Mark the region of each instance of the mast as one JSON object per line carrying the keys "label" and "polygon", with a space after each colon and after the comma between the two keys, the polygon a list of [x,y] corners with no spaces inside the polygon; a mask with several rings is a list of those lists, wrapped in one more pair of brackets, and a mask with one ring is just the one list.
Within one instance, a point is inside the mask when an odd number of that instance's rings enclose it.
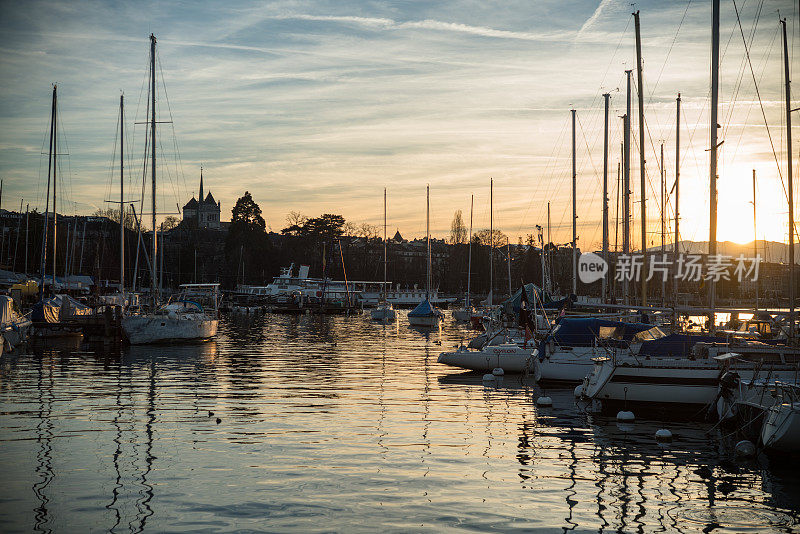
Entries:
{"label": "mast", "polygon": [[429,216],[430,196],[429,191],[430,187],[427,184],[426,191],[426,230],[427,252],[427,261],[426,284],[426,300],[429,300],[430,296],[431,268],[431,254],[430,233]]}
{"label": "mast", "polygon": [[471,197],[470,218],[469,236],[468,249],[468,271],[467,292],[465,300],[465,306],[470,307],[471,273],[471,261],[472,255],[471,251],[472,239],[473,212],[474,198],[474,193]]}
{"label": "mast", "polygon": [[493,220],[493,178],[490,178],[490,256],[489,271],[490,289],[488,297],[488,305],[492,307],[493,293]]}
{"label": "mast", "polygon": [[512,294],[511,270],[511,266],[510,245],[510,240],[507,236],[507,260],[508,272],[509,294],[509,298],[511,298]]}
{"label": "mast", "polygon": [[124,271],[124,257],[125,259],[124,248],[125,237],[124,228],[124,96],[122,93],[120,96],[120,290],[123,295],[125,290]]}
{"label": "mast", "polygon": [[29,204],[26,204],[26,211],[25,220],[26,228],[25,235],[26,233],[25,244],[25,250],[24,271],[26,276],[28,272],[28,254],[29,232]]}
{"label": "mast", "polygon": [[789,70],[788,46],[786,32],[786,18],[781,20],[783,37],[784,67],[786,114],[787,148],[787,167],[789,218],[789,315],[790,319],[789,326],[789,336],[790,340],[794,338],[795,283],[795,270],[794,237],[795,230],[794,219],[793,192],[792,160],[791,115],[791,96]]}
{"label": "mast", "polygon": [[646,223],[646,187],[645,164],[645,136],[644,113],[643,71],[641,47],[640,24],[639,11],[634,12],[637,65],[637,83],[639,127],[640,177],[641,199],[641,236],[642,258],[642,269],[640,278],[641,282],[641,302],[642,306],[647,306],[647,283],[648,265],[647,246]]}
{"label": "mast", "polygon": [[[610,93],[604,93],[604,144],[603,167],[603,197],[602,220],[603,227],[602,246],[603,258],[608,264],[609,234],[608,178],[608,159],[609,137],[609,113]],[[604,303],[607,299],[607,280],[604,276],[602,279],[601,298]]]}
{"label": "mast", "polygon": [[547,209],[547,237],[548,251],[546,255],[547,263],[547,285],[546,289],[548,293],[552,293],[551,265],[550,250],[549,246],[552,242],[551,239],[551,226],[550,207],[550,203],[548,200]]}
{"label": "mast", "polygon": [[156,88],[155,79],[155,60],[156,40],[155,36],[151,33],[150,61],[151,77],[150,75],[151,106],[151,173],[152,195],[152,238],[151,289],[154,308],[156,307],[159,298],[158,289],[158,280],[156,275],[157,263],[157,253],[158,249],[157,242],[157,233],[156,220],[157,216],[156,207],[156,132],[155,93]]}
{"label": "mast", "polygon": [[[756,258],[758,254],[757,239],[757,230],[756,207],[756,170],[753,169],[752,181],[753,183],[753,219],[754,239],[753,243],[754,251],[754,258]],[[758,311],[759,305],[759,282],[756,277],[755,284],[755,310]]]}
{"label": "mast", "polygon": [[[675,172],[675,226],[674,249],[674,262],[676,266],[677,264],[680,237],[679,230],[679,213],[680,155],[680,106],[681,100],[680,93],[678,93],[676,104],[676,149]],[[677,307],[678,297],[678,281],[675,277],[673,280],[674,303]]]}
{"label": "mast", "polygon": [[[631,252],[630,233],[630,222],[631,218],[630,207],[630,196],[631,192],[630,183],[630,167],[631,162],[630,158],[631,132],[630,124],[631,108],[631,70],[626,70],[627,85],[626,98],[626,113],[623,117],[623,229],[623,253],[629,256]],[[630,304],[629,299],[630,285],[628,280],[623,280],[623,292],[624,304]]]}
{"label": "mast", "polygon": [[[661,248],[662,260],[664,259],[666,250],[665,245],[666,230],[665,221],[665,175],[664,152],[664,145],[662,141],[660,148],[661,149],[660,168],[660,182],[661,224]],[[663,307],[665,303],[666,280],[662,277],[661,298],[661,306]]]}
{"label": "mast", "polygon": [[[717,192],[716,188],[717,174],[718,123],[719,61],[719,20],[720,0],[712,0],[712,40],[711,63],[711,98],[710,121],[710,172],[709,176],[710,186],[709,196],[710,204],[709,233],[709,247],[708,251],[709,257],[717,255]],[[711,309],[710,318],[710,332],[715,333],[716,284],[712,276],[709,288],[709,304]]]}
{"label": "mast", "polygon": [[383,301],[386,302],[386,293],[387,271],[387,191],[384,187],[384,268]]}
{"label": "mast", "polygon": [[577,223],[576,206],[576,109],[571,109],[572,123],[572,250],[572,293],[577,295],[577,251],[576,246],[577,236],[576,221]]}
{"label": "mast", "polygon": [[55,127],[55,122],[57,102],[57,85],[53,86],[51,109],[51,124],[49,142],[48,170],[46,195],[45,218],[43,229],[41,264],[40,272],[41,274],[40,295],[40,299],[44,299],[44,289],[46,274],[46,264],[47,242],[49,219],[50,195],[51,175],[54,175],[54,149]]}
{"label": "mast", "polygon": [[55,288],[56,281],[57,237],[57,156],[58,152],[57,137],[57,95],[54,94],[53,115],[53,142],[52,144],[53,178],[53,253],[52,278],[53,288]]}

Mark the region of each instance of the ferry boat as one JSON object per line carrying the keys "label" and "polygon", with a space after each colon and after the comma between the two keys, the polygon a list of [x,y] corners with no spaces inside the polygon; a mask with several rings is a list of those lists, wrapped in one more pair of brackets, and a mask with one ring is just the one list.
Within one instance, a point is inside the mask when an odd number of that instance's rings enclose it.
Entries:
{"label": "ferry boat", "polygon": [[264,286],[246,285],[237,286],[236,295],[239,299],[250,301],[262,301],[280,303],[299,299],[306,301],[324,298],[328,300],[344,301],[349,298],[350,302],[357,302],[367,307],[378,306],[385,283],[390,286],[390,282],[370,281],[342,281],[320,278],[312,278],[308,276],[310,268],[308,265],[300,265],[295,276],[295,265],[291,263],[289,267],[282,268],[280,275],[275,277],[271,283]]}

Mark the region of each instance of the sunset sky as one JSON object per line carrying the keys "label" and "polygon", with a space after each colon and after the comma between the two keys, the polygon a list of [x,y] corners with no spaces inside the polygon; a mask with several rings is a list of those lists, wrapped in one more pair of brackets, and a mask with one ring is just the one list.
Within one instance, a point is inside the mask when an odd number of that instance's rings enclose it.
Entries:
{"label": "sunset sky", "polygon": [[[168,100],[160,88],[158,106],[161,124],[164,167],[159,167],[162,218],[196,194],[202,164],[206,187],[221,201],[225,221],[234,202],[247,189],[262,208],[269,228],[280,231],[290,210],[307,214],[338,213],[355,222],[382,224],[382,191],[388,187],[390,234],[397,228],[406,238],[425,235],[425,184],[431,184],[432,233],[445,238],[456,209],[469,221],[470,193],[475,193],[475,229],[488,227],[489,177],[495,178],[494,225],[516,240],[546,221],[547,201],[551,203],[554,242],[570,240],[570,107],[578,109],[578,206],[580,246],[598,248],[601,239],[602,93],[612,94],[611,215],[615,217],[617,166],[625,101],[625,69],[635,69],[634,26],[628,1],[362,2],[345,0],[265,2],[2,2],[0,95],[0,175],[4,180],[3,209],[18,209],[20,200],[43,209],[47,162],[46,147],[52,83],[58,83],[61,127],[69,156],[62,158],[63,212],[87,214],[117,198],[118,177],[112,169],[120,90],[125,92],[132,169],[126,185],[135,199],[140,196],[144,137],[144,116],[150,32],[158,38],[158,57]],[[787,205],[776,159],[786,180],[786,144],[780,16],[787,16],[792,73],[800,66],[796,2],[722,2],[720,119],[719,240],[752,240],[752,169],[758,172],[758,238],[787,240]],[[668,191],[675,175],[675,97],[682,93],[681,224],[683,239],[705,240],[708,235],[708,161],[710,1],[640,2],[643,47],[650,244],[660,244],[658,146],[664,141]],[[634,243],[640,243],[638,145],[633,145]],[[742,33],[747,41],[761,103],[745,55]],[[638,144],[638,124],[634,93],[633,136]],[[793,128],[796,177],[799,132]],[[764,109],[775,151],[771,147],[760,105]],[[675,217],[671,198],[667,218]]]}

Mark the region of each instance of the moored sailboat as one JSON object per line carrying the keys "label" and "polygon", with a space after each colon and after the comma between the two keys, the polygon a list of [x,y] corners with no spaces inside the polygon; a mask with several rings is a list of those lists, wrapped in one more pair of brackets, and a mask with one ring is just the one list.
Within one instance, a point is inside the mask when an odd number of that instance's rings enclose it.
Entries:
{"label": "moored sailboat", "polygon": [[431,327],[438,327],[441,321],[444,317],[443,313],[435,306],[430,301],[431,273],[431,250],[430,235],[429,214],[430,202],[429,185],[427,191],[426,229],[427,255],[426,288],[425,299],[418,304],[408,315],[409,324],[414,326]]}
{"label": "moored sailboat", "polygon": [[[156,157],[155,58],[156,37],[151,33],[150,60],[150,120],[152,207],[152,253],[150,265],[152,308],[149,313],[129,315],[122,318],[122,326],[125,336],[131,344],[140,344],[211,339],[216,335],[218,326],[217,310],[208,311],[199,303],[185,299],[159,306],[159,288],[157,272],[158,244],[156,217]],[[214,293],[214,304],[217,305],[218,284],[212,284]]]}
{"label": "moored sailboat", "polygon": [[387,278],[387,207],[386,188],[384,188],[384,236],[383,240],[384,248],[384,257],[383,264],[384,278],[382,288],[381,300],[378,306],[371,311],[371,319],[386,323],[395,321],[396,313],[391,304],[387,300],[386,296]]}

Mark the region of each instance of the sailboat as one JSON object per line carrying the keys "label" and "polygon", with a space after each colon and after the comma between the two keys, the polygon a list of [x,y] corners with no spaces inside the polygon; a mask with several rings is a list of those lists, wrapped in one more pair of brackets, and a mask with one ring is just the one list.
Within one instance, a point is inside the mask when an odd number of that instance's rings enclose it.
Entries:
{"label": "sailboat", "polygon": [[152,259],[150,263],[152,307],[152,312],[125,316],[122,320],[122,326],[125,336],[131,344],[140,344],[209,339],[215,336],[218,328],[217,309],[218,284],[203,284],[213,295],[212,310],[205,309],[201,303],[194,299],[181,298],[162,307],[159,304],[159,289],[157,272],[157,257],[156,190],[156,155],[155,64],[156,37],[150,34],[150,121],[152,208]]}
{"label": "sailboat", "polygon": [[427,191],[426,230],[427,253],[426,292],[425,299],[418,304],[408,315],[409,324],[414,326],[433,327],[437,327],[444,316],[443,313],[430,302],[431,270],[431,250],[430,235],[429,214],[430,202],[429,185]]}
{"label": "sailboat", "polygon": [[468,249],[468,269],[467,290],[465,295],[464,306],[453,311],[453,317],[458,322],[469,322],[475,311],[475,310],[470,301],[471,277],[472,243],[472,229],[473,215],[474,195],[471,195],[470,222]]}
{"label": "sailboat", "polygon": [[387,300],[386,296],[387,276],[387,208],[386,188],[384,188],[384,263],[384,277],[382,291],[381,301],[377,307],[371,311],[371,318],[385,323],[392,322],[396,319],[396,313],[391,304]]}

